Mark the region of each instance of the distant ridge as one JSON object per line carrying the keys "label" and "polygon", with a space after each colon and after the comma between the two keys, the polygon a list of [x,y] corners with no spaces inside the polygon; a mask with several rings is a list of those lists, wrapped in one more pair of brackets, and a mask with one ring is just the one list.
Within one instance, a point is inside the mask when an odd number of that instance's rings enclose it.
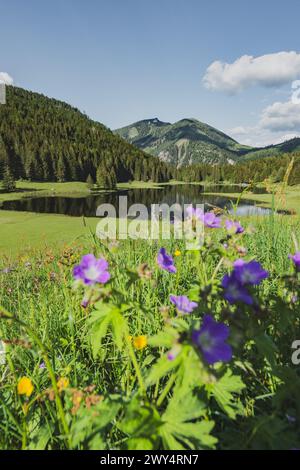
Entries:
{"label": "distant ridge", "polygon": [[131,125],[116,130],[115,133],[134,145],[155,156],[159,157],[162,161],[175,164],[178,167],[195,163],[234,163],[240,156],[252,148],[242,146],[233,139],[224,133],[193,118],[189,118],[183,119],[173,124],[160,121],[157,117],[136,122]]}
{"label": "distant ridge", "polygon": [[156,117],[154,118],[141,120],[130,125],[116,130],[114,132],[129,142],[138,147],[146,152],[158,157],[161,161],[174,164],[179,167],[196,163],[221,164],[226,163],[233,164],[247,160],[274,156],[297,151],[300,151],[300,138],[293,139],[279,144],[270,146],[263,148],[258,148],[242,145],[232,138],[224,133],[209,125],[201,122],[193,118],[185,118],[173,124],[168,122],[163,122]]}

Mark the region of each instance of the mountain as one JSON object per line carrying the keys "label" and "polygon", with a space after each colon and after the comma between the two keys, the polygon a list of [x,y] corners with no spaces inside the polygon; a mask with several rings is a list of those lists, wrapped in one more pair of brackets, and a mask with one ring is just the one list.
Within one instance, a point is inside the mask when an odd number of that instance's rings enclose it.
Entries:
{"label": "mountain", "polygon": [[269,146],[262,148],[253,148],[240,159],[244,161],[251,160],[268,157],[281,156],[285,154],[288,154],[296,152],[300,152],[300,138],[294,138],[278,144]]}
{"label": "mountain", "polygon": [[258,148],[242,145],[224,133],[214,128],[195,119],[183,119],[173,124],[161,121],[157,118],[140,121],[128,126],[115,130],[115,133],[146,152],[158,157],[161,161],[175,164],[178,167],[197,163],[220,164],[227,163],[232,164],[249,160],[275,156],[300,151],[300,138],[296,138],[279,144],[270,146],[263,148]]}
{"label": "mountain", "polygon": [[92,120],[75,108],[63,102],[32,92],[17,87],[7,86],[7,103],[0,106],[0,175],[9,170],[15,178],[23,178],[42,181],[84,181],[88,179],[110,179],[114,181],[127,181],[132,179],[143,180],[164,181],[169,179],[170,171],[167,165],[130,144],[101,124]]}
{"label": "mountain", "polygon": [[252,147],[243,146],[227,135],[220,131],[206,124],[200,122],[195,119],[183,119],[173,124],[161,121],[156,118],[153,119],[143,120],[123,128],[115,130],[115,133],[141,149],[157,157],[162,161],[175,164],[178,167],[194,163],[233,163],[238,160],[240,156],[247,153]]}

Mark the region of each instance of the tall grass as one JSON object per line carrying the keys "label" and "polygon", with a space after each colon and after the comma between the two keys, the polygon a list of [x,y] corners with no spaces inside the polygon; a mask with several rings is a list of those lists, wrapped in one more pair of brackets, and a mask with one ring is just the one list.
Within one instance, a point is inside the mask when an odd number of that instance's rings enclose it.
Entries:
{"label": "tall grass", "polygon": [[[91,310],[80,307],[81,294],[72,288],[72,267],[79,262],[82,255],[90,252],[96,255],[104,255],[110,264],[115,289],[120,291],[130,306],[129,320],[131,336],[145,335],[150,337],[159,331],[163,324],[161,309],[166,306],[170,292],[178,295],[189,290],[200,275],[188,257],[178,257],[177,263],[178,269],[176,276],[163,275],[154,268],[158,249],[163,244],[171,254],[177,249],[184,251],[180,241],[155,242],[138,240],[121,241],[117,248],[96,241],[92,238],[86,237],[76,245],[41,252],[37,250],[12,260],[2,258],[0,269],[0,304],[32,329],[47,350],[50,362],[56,377],[69,377],[73,388],[82,389],[93,384],[100,395],[112,394],[119,390],[126,395],[134,389],[133,368],[126,353],[118,351],[110,337],[106,337],[99,356],[95,358],[91,351],[87,333],[87,324]],[[28,376],[33,378],[37,396],[42,397],[49,384],[48,374],[41,366],[45,360],[43,350],[20,326],[9,321],[0,323],[0,337],[6,345],[8,361],[0,367],[1,376],[0,391],[0,448],[43,448],[39,433],[45,434],[45,443],[52,435],[51,448],[61,447],[57,431],[57,418],[50,403],[45,399],[43,406],[45,410],[45,420],[42,432],[32,421],[29,428],[24,414],[16,412],[20,407],[18,394],[8,394],[21,376]],[[256,218],[246,222],[255,229],[243,237],[243,244],[248,248],[248,257],[258,259],[271,275],[261,288],[265,295],[276,295],[279,286],[278,277],[289,270],[288,253],[295,251],[294,240],[299,235],[300,219],[273,214],[267,217]],[[273,385],[265,373],[262,378],[257,378],[257,386],[255,390],[248,389],[245,398],[250,410],[252,401],[257,395],[272,394]],[[150,282],[130,283],[124,271],[130,269],[135,276],[136,267],[146,262],[153,271],[153,277]],[[136,352],[141,369],[151,364],[155,357],[143,350]],[[215,265],[213,256],[206,262],[206,275],[209,280],[214,272]],[[107,446],[121,438],[116,430],[112,435],[107,436]],[[225,432],[222,424],[218,432]],[[35,418],[38,424],[40,410]],[[232,432],[238,431],[233,424]],[[222,276],[226,268],[217,275]],[[161,393],[156,389],[153,394]]]}

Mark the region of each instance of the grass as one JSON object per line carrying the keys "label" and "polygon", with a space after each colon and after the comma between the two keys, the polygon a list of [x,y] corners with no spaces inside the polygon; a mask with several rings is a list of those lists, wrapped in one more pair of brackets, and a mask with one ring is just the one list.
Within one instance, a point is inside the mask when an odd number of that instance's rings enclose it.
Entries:
{"label": "grass", "polygon": [[[275,196],[275,201],[276,209],[289,211],[295,214],[300,214],[300,185],[290,186],[286,187],[283,194],[280,197],[277,193],[277,197],[276,195],[277,191],[280,191],[280,185],[273,185],[272,189]],[[272,193],[262,194],[255,194],[250,192],[246,192],[244,196],[245,199],[251,200],[256,202],[260,205],[266,207],[272,207],[274,203]],[[238,193],[232,193],[226,195],[230,198],[238,198],[241,194],[237,192]],[[206,191],[206,195],[215,195],[226,196],[225,193],[218,193]]]}
{"label": "grass", "polygon": [[[80,220],[70,217],[66,226],[66,217],[18,213],[11,216],[11,223],[20,228],[24,224],[26,234],[38,238],[44,228],[53,242],[81,237],[72,247],[57,245],[46,249],[46,238],[33,251],[27,251],[21,236],[21,253],[16,257],[8,273],[0,273],[0,290],[1,304],[21,321],[30,326],[45,346],[55,378],[66,377],[70,383],[70,397],[61,395],[68,424],[73,441],[72,448],[87,449],[91,442],[82,438],[84,425],[92,426],[96,415],[84,415],[70,411],[75,394],[93,385],[97,396],[116,396],[119,392],[125,396],[132,396],[136,389],[135,366],[145,375],[156,356],[153,347],[134,352],[133,358],[124,351],[120,354],[111,337],[107,337],[98,357],[94,357],[91,351],[88,326],[92,313],[92,308],[85,311],[80,307],[81,293],[72,290],[72,270],[83,254],[90,252],[104,255],[109,261],[114,285],[130,306],[128,320],[131,336],[145,335],[150,337],[162,329],[161,307],[169,305],[169,293],[179,294],[187,292],[196,282],[198,274],[190,258],[184,254],[184,248],[179,241],[163,241],[170,254],[180,247],[182,255],[176,259],[178,274],[174,276],[158,270],[155,262],[158,249],[162,242],[123,240],[117,249],[111,249],[94,241]],[[0,448],[44,449],[65,448],[64,433],[60,430],[60,418],[47,394],[51,384],[47,372],[39,367],[44,358],[42,348],[36,346],[26,332],[17,326],[1,323],[1,337],[10,342],[9,350],[12,363],[1,369],[6,379],[0,385],[0,405],[1,427]],[[276,379],[271,374],[269,364],[264,368],[249,345],[245,364],[233,366],[235,373],[241,373],[241,366],[247,387],[240,399],[234,396],[235,404],[246,403],[245,418],[229,419],[224,410],[220,412],[210,400],[210,411],[204,416],[207,422],[213,418],[216,422],[214,434],[219,440],[219,448],[270,448],[277,445],[267,439],[272,439],[284,448],[290,431],[282,434],[282,425],[277,431],[271,420],[281,416],[281,412],[272,410],[271,401],[276,389]],[[245,235],[241,243],[249,249],[248,255],[257,259],[270,273],[270,279],[264,282],[260,292],[267,297],[277,295],[279,275],[291,269],[287,254],[294,251],[293,236],[299,234],[300,226],[299,217],[271,216],[255,219],[255,232]],[[160,381],[151,395],[161,414],[167,405],[164,400],[170,400],[171,382]],[[146,263],[153,272],[153,281],[133,283],[127,281],[125,271],[135,272],[140,263]],[[30,401],[13,394],[17,381],[22,376],[31,377],[34,383],[34,395]],[[109,432],[105,431],[104,444],[98,440],[95,445],[117,448],[126,442],[125,434],[115,427]],[[207,279],[211,278],[214,268],[215,256],[211,255],[206,261]],[[6,258],[2,256],[0,269],[9,266]],[[28,409],[23,413],[22,403],[27,403]],[[285,345],[286,362],[290,352]],[[142,407],[140,403],[136,412],[135,420]],[[230,381],[225,392],[230,394]],[[187,401],[190,407],[193,400],[191,396]],[[257,415],[261,421],[252,421]],[[13,233],[8,230],[5,237]],[[238,388],[235,381],[234,390]],[[297,439],[295,426],[294,434]]]}
{"label": "grass", "polygon": [[1,227],[0,242],[0,252],[8,256],[13,257],[16,255],[24,253],[29,249],[39,248],[40,249],[57,245],[62,246],[67,243],[71,243],[85,236],[94,231],[98,220],[94,218],[85,219],[77,217],[68,217],[63,215],[39,214],[24,212],[4,211],[0,211],[0,223]]}
{"label": "grass", "polygon": [[74,195],[74,197],[77,195],[86,195],[90,193],[85,183],[81,182],[59,183],[48,182],[44,183],[23,181],[18,181],[16,184],[16,191],[7,193],[0,192],[0,201],[12,200],[16,200],[20,199],[24,197],[31,197],[53,195]]}
{"label": "grass", "polygon": [[[40,182],[18,181],[16,183],[16,190],[9,193],[0,192],[0,203],[9,200],[17,200],[26,197],[40,197],[52,195],[70,197],[75,197],[86,196],[91,193],[87,186],[87,184],[83,182],[65,182],[61,183],[57,182]],[[149,182],[144,182],[134,181],[127,183],[119,183],[117,186],[118,189],[144,189],[142,188],[154,189],[159,188],[160,184]],[[97,192],[106,192],[106,190],[100,190]]]}

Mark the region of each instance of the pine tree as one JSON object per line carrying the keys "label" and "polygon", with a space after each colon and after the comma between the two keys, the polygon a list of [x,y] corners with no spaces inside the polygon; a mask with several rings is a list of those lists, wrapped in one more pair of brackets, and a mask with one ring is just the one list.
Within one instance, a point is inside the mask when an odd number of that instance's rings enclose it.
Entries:
{"label": "pine tree", "polygon": [[59,182],[63,182],[66,181],[66,167],[64,159],[64,157],[60,155],[58,160],[56,172],[56,177]]}
{"label": "pine tree", "polygon": [[86,180],[87,187],[88,189],[92,189],[92,188],[94,185],[94,181],[91,175],[89,174]]}
{"label": "pine tree", "polygon": [[2,183],[2,187],[5,192],[11,192],[15,190],[16,188],[16,184],[11,171],[9,167],[7,165],[4,170],[3,180]]}

